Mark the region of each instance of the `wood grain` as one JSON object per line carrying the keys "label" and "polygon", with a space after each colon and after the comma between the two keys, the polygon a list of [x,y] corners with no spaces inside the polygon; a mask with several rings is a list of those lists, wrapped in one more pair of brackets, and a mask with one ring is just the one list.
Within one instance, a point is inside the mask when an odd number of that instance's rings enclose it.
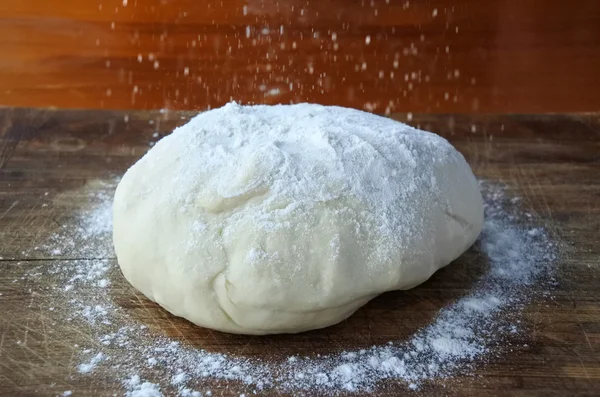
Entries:
{"label": "wood grain", "polygon": [[342,1],[209,0],[205,1],[183,0],[70,0],[66,1],[28,0],[4,0],[0,6],[0,104],[14,106],[76,108],[150,109],[201,109],[218,106],[232,99],[246,103],[270,103],[309,102],[341,105],[383,113],[408,112],[488,112],[519,113],[599,111],[600,102],[600,1],[580,0],[573,4],[558,0],[432,0],[428,1],[378,0]]}
{"label": "wood grain", "polygon": [[[597,233],[600,228],[600,115],[509,116],[413,115],[410,122],[445,136],[466,156],[478,177],[505,184],[510,194],[522,197],[521,205],[561,243],[557,287],[552,299],[535,301],[521,314],[525,333],[515,336],[514,346],[476,368],[476,376],[426,384],[418,394],[469,396],[597,396],[600,389],[600,246]],[[117,381],[101,373],[88,377],[77,375],[74,367],[79,363],[77,344],[96,343],[90,328],[72,328],[45,305],[62,292],[51,288],[54,279],[49,274],[35,281],[20,278],[29,268],[53,266],[57,259],[25,250],[48,238],[87,198],[85,187],[97,180],[107,180],[119,175],[148,149],[148,143],[190,118],[191,114],[178,112],[65,111],[1,109],[0,120],[0,282],[0,396],[51,396],[71,389],[75,395],[122,395],[123,389]],[[168,335],[184,343],[215,352],[243,354],[252,357],[281,357],[285,355],[335,352],[406,338],[419,328],[429,323],[438,310],[467,292],[483,270],[481,260],[475,251],[469,251],[452,265],[435,274],[429,281],[410,291],[388,293],[374,300],[345,322],[331,328],[301,334],[255,338],[210,332],[172,316],[134,291],[116,270],[112,273],[110,293],[115,303],[157,335]],[[203,385],[217,395],[237,395],[249,391],[237,383],[211,382]],[[410,393],[403,385],[390,383],[376,394],[393,396]],[[75,258],[64,252],[59,259],[65,263]],[[407,115],[395,114],[394,118],[406,121]],[[97,294],[92,287],[81,294]]]}

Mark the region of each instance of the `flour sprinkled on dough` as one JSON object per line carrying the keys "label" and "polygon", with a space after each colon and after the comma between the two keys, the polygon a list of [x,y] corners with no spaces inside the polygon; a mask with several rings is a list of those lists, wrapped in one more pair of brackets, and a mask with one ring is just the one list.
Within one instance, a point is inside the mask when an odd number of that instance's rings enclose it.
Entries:
{"label": "flour sprinkled on dough", "polygon": [[342,321],[375,296],[386,291],[411,288],[427,280],[437,270],[453,261],[475,241],[481,229],[483,212],[478,184],[463,156],[444,139],[390,119],[351,109],[316,105],[242,106],[233,103],[201,114],[160,141],[125,174],[116,191],[114,206],[114,242],[118,260],[126,279],[142,293],[172,313],[206,327],[228,332],[253,334],[290,333],[325,327]]}

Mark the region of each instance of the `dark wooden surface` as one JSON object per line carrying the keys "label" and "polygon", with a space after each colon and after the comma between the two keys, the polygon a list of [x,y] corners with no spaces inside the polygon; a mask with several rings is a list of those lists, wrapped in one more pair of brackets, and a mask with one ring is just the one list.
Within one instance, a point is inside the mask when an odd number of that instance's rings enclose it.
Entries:
{"label": "dark wooden surface", "polygon": [[127,0],[86,0],[2,0],[0,6],[0,105],[69,108],[152,109],[202,109],[223,104],[232,98],[242,102],[268,103],[311,102],[342,105],[379,112],[483,112],[506,113],[581,112],[600,111],[600,2],[596,0],[409,0],[202,0]]}
{"label": "dark wooden surface", "polygon": [[[508,116],[414,115],[410,122],[448,137],[466,156],[478,177],[506,184],[509,193],[522,197],[521,205],[559,241],[558,285],[553,299],[533,301],[522,314],[524,332],[515,338],[515,346],[476,369],[475,375],[429,384],[417,394],[475,396],[488,395],[521,396],[599,396],[600,388],[600,115]],[[90,339],[91,331],[55,321],[43,304],[53,293],[44,289],[44,278],[36,283],[15,282],[28,266],[46,266],[52,263],[46,256],[23,256],[23,250],[56,230],[55,219],[67,216],[86,197],[80,189],[92,181],[108,179],[120,174],[146,151],[154,133],[165,134],[188,118],[190,114],[173,112],[61,111],[1,108],[0,113],[0,286],[0,395],[13,396],[57,395],[68,389],[76,395],[121,395],[124,391],[116,379],[79,376],[74,367],[79,363],[74,345]],[[431,320],[440,308],[468,291],[478,274],[470,269],[471,252],[434,275],[431,280],[410,291],[385,294],[371,302],[348,321],[328,329],[291,336],[249,337],[212,333],[171,316],[135,292],[119,274],[112,274],[111,293],[116,303],[153,331],[211,351],[261,357],[330,352],[404,339]],[[210,384],[214,395],[236,395],[245,390],[238,385],[215,382]],[[393,396],[409,392],[389,385],[376,394]],[[406,115],[393,116],[405,121]]]}

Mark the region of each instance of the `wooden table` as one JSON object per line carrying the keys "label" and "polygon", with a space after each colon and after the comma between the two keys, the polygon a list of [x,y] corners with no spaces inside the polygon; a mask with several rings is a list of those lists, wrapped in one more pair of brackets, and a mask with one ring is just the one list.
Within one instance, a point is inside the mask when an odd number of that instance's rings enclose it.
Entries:
{"label": "wooden table", "polygon": [[[479,177],[506,184],[508,193],[522,198],[521,204],[559,242],[558,285],[551,299],[533,301],[522,314],[524,331],[511,349],[477,368],[476,375],[427,384],[416,394],[441,395],[600,396],[600,115],[492,116],[415,115],[409,122],[447,137],[463,152]],[[91,181],[108,179],[120,174],[147,150],[156,133],[162,136],[187,120],[191,113],[171,112],[67,111],[4,108],[0,110],[0,319],[0,395],[15,396],[58,395],[69,389],[76,395],[123,395],[122,385],[110,377],[78,376],[75,344],[89,340],[91,330],[57,322],[54,313],[44,309],[44,303],[58,293],[47,289],[44,275],[35,284],[20,279],[29,266],[51,266],[52,258],[23,252],[52,233],[63,219],[86,198],[84,194],[73,194]],[[408,292],[388,293],[376,299],[344,323],[327,329],[293,336],[247,337],[222,334],[201,329],[170,315],[136,293],[117,272],[112,275],[111,293],[122,310],[135,314],[140,323],[147,324],[151,332],[163,334],[212,351],[257,356],[329,352],[403,339],[428,322],[443,305],[467,292],[477,275],[470,275],[461,261],[440,271],[426,283]],[[247,389],[237,383],[211,382],[213,395],[237,395]],[[386,385],[377,395],[409,394],[405,386]],[[405,115],[393,116],[404,121]],[[73,258],[63,257],[65,264]]]}

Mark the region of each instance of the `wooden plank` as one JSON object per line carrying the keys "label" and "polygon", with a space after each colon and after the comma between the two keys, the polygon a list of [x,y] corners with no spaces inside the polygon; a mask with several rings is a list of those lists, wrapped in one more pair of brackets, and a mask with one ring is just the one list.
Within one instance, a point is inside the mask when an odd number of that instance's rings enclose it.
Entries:
{"label": "wooden plank", "polygon": [[[419,393],[427,395],[453,395],[478,396],[483,394],[531,396],[597,395],[600,385],[600,252],[597,233],[600,228],[600,181],[597,176],[600,164],[600,118],[596,116],[494,116],[414,115],[410,121],[446,136],[464,153],[479,177],[506,184],[508,191],[522,198],[521,203],[561,243],[557,278],[559,283],[551,301],[536,300],[521,313],[525,332],[518,335],[510,351],[504,351],[476,369],[476,377],[459,377],[452,381],[427,383]],[[106,180],[120,174],[149,148],[149,143],[191,117],[189,113],[172,112],[59,111],[2,108],[0,144],[0,289],[0,395],[58,395],[69,389],[76,395],[122,395],[122,386],[107,373],[99,372],[87,377],[78,375],[75,368],[79,362],[77,345],[98,344],[91,327],[75,327],[61,317],[61,305],[49,312],[47,302],[60,300],[62,292],[56,288],[56,277],[42,272],[60,261],[82,259],[66,251],[53,258],[29,248],[49,237],[87,200],[86,186],[97,180]],[[406,338],[430,321],[440,308],[464,294],[482,272],[475,252],[469,252],[454,264],[438,272],[426,283],[410,291],[388,293],[375,299],[348,320],[332,328],[296,335],[283,335],[258,338],[223,334],[202,329],[171,315],[140,295],[113,269],[109,277],[113,283],[109,291],[118,307],[154,332],[212,352],[244,354],[249,357],[279,357],[292,354],[325,353],[368,346]],[[217,395],[237,395],[248,390],[238,383],[211,381],[206,384]],[[376,394],[392,396],[408,392],[401,385],[388,384]],[[29,270],[38,268],[43,275],[33,280],[20,278]],[[80,293],[92,296],[98,291],[89,287]],[[406,119],[406,115],[396,114],[395,119]]]}
{"label": "wooden plank", "polygon": [[272,0],[240,2],[231,0],[189,1],[131,0],[83,1],[4,0],[0,8],[0,105],[70,108],[197,109],[220,105],[232,99],[243,102],[266,103],[312,102],[341,105],[383,113],[390,112],[573,112],[598,111],[600,102],[600,4],[595,0],[579,0],[576,5],[567,5],[561,0],[485,0],[388,1],[384,0],[310,2],[293,0],[281,4]]}

